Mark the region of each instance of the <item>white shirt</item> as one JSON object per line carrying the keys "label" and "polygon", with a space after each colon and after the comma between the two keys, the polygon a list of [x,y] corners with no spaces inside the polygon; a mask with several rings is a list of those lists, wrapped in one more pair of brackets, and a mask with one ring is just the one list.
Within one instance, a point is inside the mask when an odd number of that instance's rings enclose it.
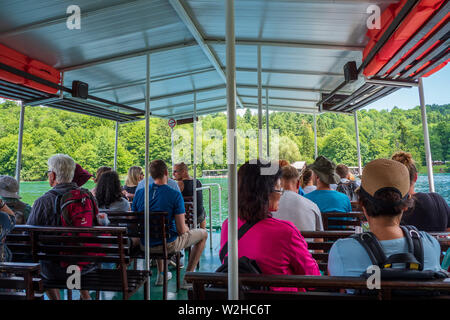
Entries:
{"label": "white shirt", "polygon": [[321,215],[319,208],[315,203],[293,191],[285,190],[280,199],[278,211],[273,213],[273,217],[278,219],[290,221],[301,231],[323,231],[323,227]]}
{"label": "white shirt", "polygon": [[304,193],[306,194],[316,190],[318,188],[314,185],[309,185],[311,186],[305,186],[307,187],[303,188]]}

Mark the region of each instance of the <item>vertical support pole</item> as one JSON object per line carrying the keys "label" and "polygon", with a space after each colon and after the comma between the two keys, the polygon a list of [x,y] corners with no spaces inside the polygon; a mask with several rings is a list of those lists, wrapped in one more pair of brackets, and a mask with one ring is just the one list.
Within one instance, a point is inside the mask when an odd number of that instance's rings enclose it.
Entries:
{"label": "vertical support pole", "polygon": [[25,111],[25,107],[22,102],[23,101],[19,101],[19,104],[21,108],[19,124],[18,142],[17,157],[16,168],[15,177],[19,185],[19,190],[20,188],[20,177],[22,160],[22,156],[23,138],[24,121]]}
{"label": "vertical support pole", "polygon": [[213,248],[212,233],[212,193],[211,186],[208,186],[209,196],[209,221],[210,237],[209,235],[210,241],[210,250],[214,249]]}
{"label": "vertical support pole", "polygon": [[358,122],[357,112],[355,109],[354,113],[355,129],[356,138],[357,150],[358,165],[359,171],[359,175],[363,174],[362,173],[362,165],[360,147],[359,131]]}
{"label": "vertical support pole", "polygon": [[171,165],[173,170],[174,164],[175,166],[174,159],[174,146],[173,131],[174,131],[172,127],[171,130]]}
{"label": "vertical support pole", "polygon": [[318,156],[317,141],[317,123],[316,114],[313,114],[314,130],[314,158],[315,160]]}
{"label": "vertical support pole", "polygon": [[[149,122],[150,114],[150,55],[149,52],[146,56],[146,83],[145,106],[145,174],[145,239],[145,270],[150,272],[150,251],[149,212],[149,150],[150,120]],[[146,295],[150,301],[150,275],[147,278],[148,285],[146,287]]]}
{"label": "vertical support pole", "polygon": [[228,246],[229,244],[228,263],[229,267],[228,272],[228,300],[239,300],[239,292],[238,281],[239,277],[238,270],[238,241],[237,234],[238,228],[237,191],[237,176],[236,137],[235,133],[236,125],[236,105],[235,48],[234,0],[226,0],[226,80],[227,102],[227,151],[228,173],[228,209],[229,213],[228,222]]}
{"label": "vertical support pole", "polygon": [[428,174],[429,188],[430,192],[435,192],[434,180],[432,164],[432,158],[429,137],[429,133],[428,129],[426,109],[424,93],[423,84],[422,78],[420,76],[419,80],[419,84],[418,88],[420,101],[421,111],[422,124],[424,136],[424,141],[426,158],[427,170]]}
{"label": "vertical support pole", "polygon": [[120,122],[116,121],[115,128],[115,141],[114,158],[114,171],[117,171],[117,162],[118,144],[119,127],[119,123]]}
{"label": "vertical support pole", "polygon": [[259,44],[257,47],[257,71],[258,93],[258,158],[261,159],[263,158],[263,152],[262,148],[263,144],[262,139],[262,82],[261,67],[262,69],[261,62],[261,47]]}
{"label": "vertical support pole", "polygon": [[270,132],[269,123],[270,118],[269,115],[269,91],[267,87],[266,88],[266,134],[267,152],[267,160],[271,159],[270,158],[270,141],[269,130]]}
{"label": "vertical support pole", "polygon": [[197,104],[197,96],[195,91],[194,94],[194,101],[193,124],[193,150],[194,148],[193,157],[194,157],[193,162],[193,191],[194,189],[193,196],[193,206],[194,212],[193,219],[194,229],[198,228],[197,227],[197,214],[198,210],[197,205],[197,171],[197,119],[197,110],[196,112]]}

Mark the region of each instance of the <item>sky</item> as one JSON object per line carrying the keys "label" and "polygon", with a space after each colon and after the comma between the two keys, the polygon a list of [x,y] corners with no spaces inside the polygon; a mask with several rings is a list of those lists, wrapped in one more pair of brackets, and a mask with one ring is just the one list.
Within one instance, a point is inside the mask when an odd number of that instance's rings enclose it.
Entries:
{"label": "sky", "polygon": [[[428,77],[423,79],[423,83],[425,98],[425,104],[429,105],[434,104],[446,104],[450,103],[450,63],[447,66]],[[418,90],[418,88],[415,87],[411,88],[403,88],[367,106],[362,109],[378,109],[376,110],[386,109],[390,110],[395,106],[396,106],[402,109],[409,109],[414,107],[420,105]]]}

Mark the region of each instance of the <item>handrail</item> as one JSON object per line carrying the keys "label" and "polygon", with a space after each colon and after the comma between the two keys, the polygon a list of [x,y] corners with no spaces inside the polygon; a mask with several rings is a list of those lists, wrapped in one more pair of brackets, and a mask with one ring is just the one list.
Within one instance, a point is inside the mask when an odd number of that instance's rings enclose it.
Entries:
{"label": "handrail", "polygon": [[[210,242],[210,249],[211,251],[213,247],[212,240],[212,198],[211,187],[209,186],[206,186],[202,187],[196,188],[196,191],[207,190],[208,190],[209,194],[209,229],[210,236],[209,234]],[[194,214],[197,215],[196,211]],[[197,227],[196,225],[195,227]]]}
{"label": "handrail", "polygon": [[203,186],[216,186],[218,187],[219,195],[219,224],[221,225],[223,221],[222,222],[221,216],[222,218],[222,203],[221,199],[222,187],[219,183],[210,183],[206,184],[203,184]]}

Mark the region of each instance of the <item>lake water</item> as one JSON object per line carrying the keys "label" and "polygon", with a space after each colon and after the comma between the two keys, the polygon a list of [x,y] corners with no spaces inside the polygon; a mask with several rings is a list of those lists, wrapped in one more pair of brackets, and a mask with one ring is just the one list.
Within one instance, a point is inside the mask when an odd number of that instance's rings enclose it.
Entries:
{"label": "lake water", "polygon": [[[218,187],[212,185],[212,221],[214,227],[220,226],[222,221],[228,216],[228,203],[227,182],[227,178],[201,178],[200,181],[204,184],[217,183],[221,185],[222,189],[221,206],[222,211],[221,220],[219,216],[219,200]],[[42,181],[38,182],[21,182],[20,186],[21,190],[22,201],[31,204],[40,196],[50,189],[50,187],[47,181]],[[450,174],[435,174],[434,176],[436,192],[440,194],[450,205]],[[417,181],[415,190],[418,192],[428,192],[429,188],[428,179],[426,175],[420,175]],[[209,194],[208,190],[204,190],[204,206],[208,216],[209,210]],[[94,185],[93,181],[89,181],[84,186],[85,188],[92,189]],[[207,216],[208,225],[209,227],[209,220]]]}

